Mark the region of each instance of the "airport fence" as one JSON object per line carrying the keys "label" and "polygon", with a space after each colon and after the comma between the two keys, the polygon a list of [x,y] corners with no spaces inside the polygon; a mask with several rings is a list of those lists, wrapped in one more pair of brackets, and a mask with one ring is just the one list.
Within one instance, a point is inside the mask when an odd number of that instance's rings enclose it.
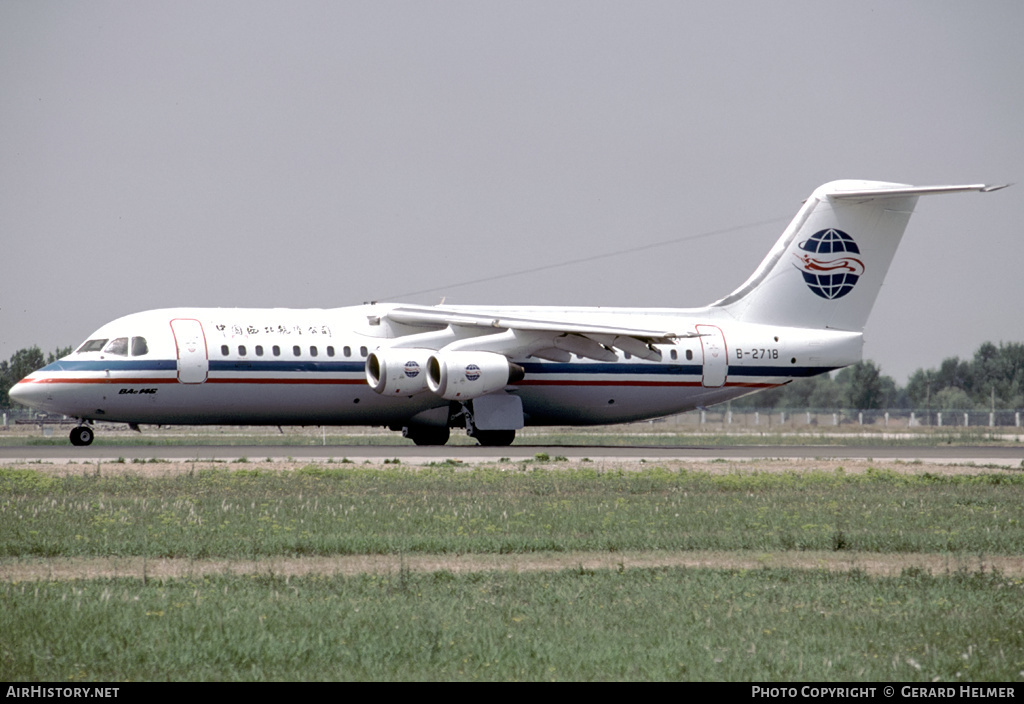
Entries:
{"label": "airport fence", "polygon": [[78,422],[76,420],[63,416],[37,412],[24,407],[13,406],[6,408],[0,407],[0,430],[7,429],[13,426],[24,425],[40,425]]}
{"label": "airport fence", "polygon": [[718,406],[670,417],[663,421],[678,426],[734,427],[765,430],[785,428],[796,429],[861,426],[875,428],[907,429],[928,427],[939,428],[959,428],[978,427],[1001,428],[1021,428],[1024,420],[1024,411],[1017,409],[1006,410],[936,409],[873,409],[869,410],[847,409],[752,409],[732,410],[727,407]]}

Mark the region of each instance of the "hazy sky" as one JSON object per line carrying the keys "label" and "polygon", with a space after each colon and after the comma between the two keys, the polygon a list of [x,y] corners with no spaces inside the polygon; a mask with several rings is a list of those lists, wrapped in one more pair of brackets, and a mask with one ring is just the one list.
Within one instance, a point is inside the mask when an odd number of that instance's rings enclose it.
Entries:
{"label": "hazy sky", "polygon": [[[1016,182],[1024,179],[1024,10],[1022,2],[682,2],[317,2],[69,2],[0,0],[0,236],[4,284],[0,292],[0,360],[22,347],[76,345],[106,321],[131,312],[169,306],[336,307],[374,299],[437,303],[665,306],[701,306],[728,294],[748,277],[813,188],[832,179],[859,178],[919,184]],[[1024,341],[1024,182],[1003,192],[921,198],[867,329],[865,354],[902,383],[915,368],[936,366],[946,356],[969,357],[982,341]],[[634,252],[467,285],[461,283],[630,249]],[[773,222],[653,248],[646,245],[767,221]]]}

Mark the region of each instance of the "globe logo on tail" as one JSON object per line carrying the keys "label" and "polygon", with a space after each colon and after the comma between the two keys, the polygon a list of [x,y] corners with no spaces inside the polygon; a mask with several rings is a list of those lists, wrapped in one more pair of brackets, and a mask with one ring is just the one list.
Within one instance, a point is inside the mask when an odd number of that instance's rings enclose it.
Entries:
{"label": "globe logo on tail", "polygon": [[794,253],[798,260],[795,266],[800,270],[807,285],[816,295],[829,300],[841,298],[850,292],[866,269],[859,255],[859,248],[851,237],[843,231],[831,228],[816,233],[799,245],[800,253]]}

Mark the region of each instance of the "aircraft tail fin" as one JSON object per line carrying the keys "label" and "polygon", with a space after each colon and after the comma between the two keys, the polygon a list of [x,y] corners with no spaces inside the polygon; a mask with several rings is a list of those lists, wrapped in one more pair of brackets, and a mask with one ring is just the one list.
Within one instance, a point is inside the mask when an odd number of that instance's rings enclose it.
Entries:
{"label": "aircraft tail fin", "polygon": [[968,191],[986,192],[1005,187],[980,184],[919,187],[883,182],[842,180],[825,184],[815,190],[764,260],[747,281],[728,296],[711,305],[727,309],[737,319],[750,322],[798,327],[862,331],[919,196]]}

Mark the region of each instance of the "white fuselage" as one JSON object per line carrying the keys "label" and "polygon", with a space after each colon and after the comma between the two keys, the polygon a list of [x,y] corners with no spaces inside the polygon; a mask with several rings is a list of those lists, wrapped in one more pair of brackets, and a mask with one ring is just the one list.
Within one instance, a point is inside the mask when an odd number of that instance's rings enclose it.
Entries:
{"label": "white fuselage", "polygon": [[[89,420],[161,424],[379,425],[399,428],[411,422],[435,422],[450,402],[426,389],[412,395],[379,395],[368,385],[365,367],[369,353],[390,348],[411,333],[407,328],[388,319],[389,303],[330,309],[164,309],[129,315],[103,326],[89,338],[96,342],[26,377],[12,393],[19,401],[47,411]],[[661,360],[643,359],[617,349],[615,361],[586,359],[574,354],[568,361],[556,362],[528,356],[511,360],[525,369],[524,379],[506,386],[504,391],[521,397],[525,425],[619,423],[668,415],[707,406],[854,363],[861,358],[862,333],[785,327],[737,322],[720,309],[645,309],[485,307],[447,307],[461,312],[524,317],[562,316],[590,324],[683,330],[696,336],[657,345]]]}
{"label": "white fuselage", "polygon": [[[978,184],[919,187],[885,182],[842,180],[817,187],[747,281],[729,295],[705,307],[652,309],[448,306],[377,304],[331,309],[165,309],[125,316],[104,326],[72,354],[28,376],[11,389],[10,398],[33,407],[82,419],[160,424],[385,425],[421,444],[444,444],[450,427],[461,425],[483,444],[507,445],[524,425],[583,425],[627,422],[684,412],[850,365],[861,360],[862,332],[919,196],[961,192],[991,192],[1001,187]],[[88,445],[93,431],[82,424],[71,433],[72,443]]]}

